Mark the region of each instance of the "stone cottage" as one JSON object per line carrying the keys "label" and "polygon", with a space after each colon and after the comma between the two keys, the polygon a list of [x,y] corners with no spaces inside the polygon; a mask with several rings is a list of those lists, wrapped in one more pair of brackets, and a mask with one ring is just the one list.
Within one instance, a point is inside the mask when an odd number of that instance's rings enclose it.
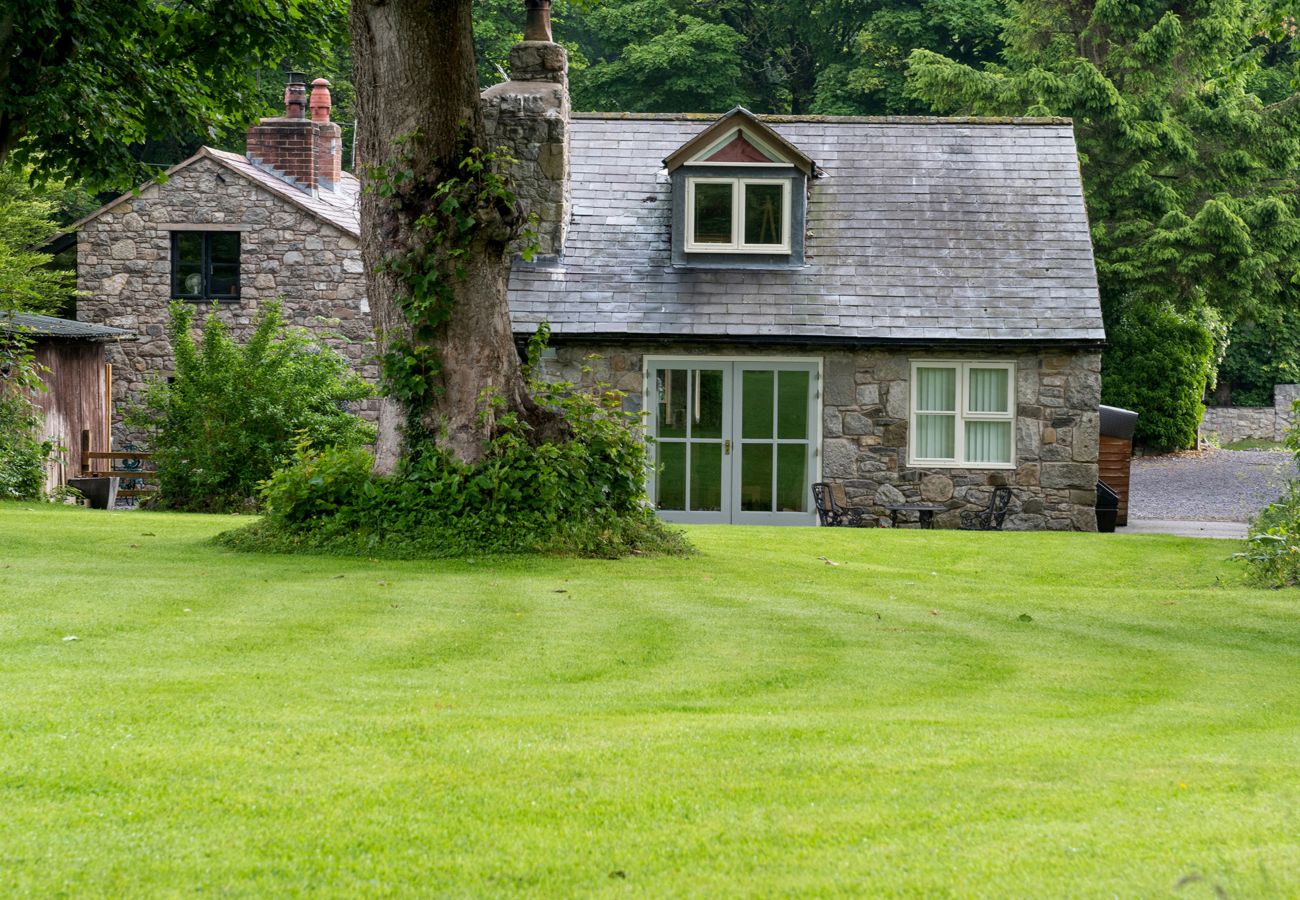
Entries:
{"label": "stone cottage", "polygon": [[[840,481],[853,501],[878,509],[910,501],[944,506],[935,524],[956,527],[962,511],[985,506],[994,485],[1013,488],[1008,528],[1094,530],[1102,321],[1076,148],[1068,119],[757,117],[740,108],[722,116],[570,113],[564,49],[551,41],[544,2],[532,2],[526,40],[511,53],[511,80],[484,93],[484,112],[495,141],[517,157],[525,204],[542,217],[541,255],[512,267],[509,304],[521,344],[544,321],[552,327],[549,375],[623,389],[629,407],[645,411],[655,465],[650,494],[665,519],[689,522],[813,525],[812,483]],[[355,180],[330,166],[327,103],[315,99],[310,123],[294,108],[256,128],[275,128],[276,141],[250,142],[248,159],[207,149],[174,170],[169,181],[111,205],[80,226],[82,317],[140,333],[129,364],[137,376],[118,393],[134,391],[142,374],[167,366],[160,328],[170,296],[211,302],[242,327],[265,299],[282,294],[295,322],[338,330],[338,345],[363,367],[368,351],[367,314],[356,248]]]}
{"label": "stone cottage", "polygon": [[284,116],[264,119],[249,130],[246,156],[207,147],[167,171],[166,179],[116,199],[77,224],[78,319],[127,329],[140,340],[110,348],[114,372],[113,397],[119,410],[145,387],[146,377],[166,375],[173,366],[166,334],[169,301],[178,298],[215,312],[239,338],[250,333],[258,313],[268,301],[281,300],[286,322],[315,330],[371,381],[377,377],[365,283],[358,242],[358,179],[343,170],[339,125],[330,122],[331,100],[327,82],[318,78],[310,91],[310,118],[307,85],[297,80],[286,87]]}

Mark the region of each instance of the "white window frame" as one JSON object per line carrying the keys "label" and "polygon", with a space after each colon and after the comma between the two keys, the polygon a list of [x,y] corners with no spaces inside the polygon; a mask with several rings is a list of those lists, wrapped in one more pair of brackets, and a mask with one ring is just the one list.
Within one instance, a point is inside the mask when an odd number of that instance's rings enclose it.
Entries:
{"label": "white window frame", "polygon": [[[931,360],[911,360],[909,392],[909,416],[908,465],[914,467],[986,470],[993,469],[1011,470],[1017,468],[1016,387],[1016,367],[1014,362],[987,360]],[[920,411],[926,413],[952,414],[954,418],[954,457],[950,459],[932,459],[915,456],[918,408],[918,381],[917,372],[918,368],[947,368],[956,370],[957,403],[954,411]],[[970,421],[994,421],[1010,423],[1010,463],[971,462],[966,459],[965,436],[965,424]],[[969,371],[978,369],[1006,370],[1008,374],[1008,408],[1006,412],[972,412],[969,407]]]}
{"label": "white window frame", "polygon": [[[689,253],[733,253],[778,254],[791,252],[790,225],[791,221],[790,180],[782,178],[740,177],[720,177],[688,176],[686,180],[686,231],[683,250]],[[743,241],[743,221],[744,195],[746,187],[752,185],[780,185],[782,189],[782,244],[748,244]],[[731,242],[727,244],[707,243],[696,243],[694,239],[695,227],[695,188],[697,184],[726,184],[732,186]]]}

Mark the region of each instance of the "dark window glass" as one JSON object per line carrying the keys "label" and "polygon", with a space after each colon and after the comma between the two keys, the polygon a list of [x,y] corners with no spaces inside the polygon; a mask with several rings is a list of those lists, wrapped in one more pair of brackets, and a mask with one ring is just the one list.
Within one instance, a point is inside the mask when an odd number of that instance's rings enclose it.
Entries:
{"label": "dark window glass", "polygon": [[694,187],[694,232],[693,239],[695,244],[730,244],[732,240],[732,184],[698,183]]}
{"label": "dark window glass", "polygon": [[178,298],[199,300],[210,299],[233,300],[239,297],[240,251],[240,232],[172,232],[172,295]]}
{"label": "dark window glass", "polygon": [[744,243],[752,245],[779,245],[783,243],[782,227],[784,222],[783,200],[784,192],[781,184],[750,184],[745,185],[744,200]]}

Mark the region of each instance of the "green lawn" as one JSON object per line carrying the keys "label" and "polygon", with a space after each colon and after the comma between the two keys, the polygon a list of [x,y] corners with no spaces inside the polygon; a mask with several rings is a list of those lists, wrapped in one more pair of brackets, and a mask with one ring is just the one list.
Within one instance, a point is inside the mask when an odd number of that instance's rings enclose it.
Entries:
{"label": "green lawn", "polygon": [[0,894],[6,896],[573,895],[1280,896],[1300,894],[1300,593],[1243,589],[1229,542],[1134,536],[733,528],[692,528],[701,555],[687,559],[457,561],[432,564],[247,556],[216,549],[205,540],[238,519],[0,505]]}

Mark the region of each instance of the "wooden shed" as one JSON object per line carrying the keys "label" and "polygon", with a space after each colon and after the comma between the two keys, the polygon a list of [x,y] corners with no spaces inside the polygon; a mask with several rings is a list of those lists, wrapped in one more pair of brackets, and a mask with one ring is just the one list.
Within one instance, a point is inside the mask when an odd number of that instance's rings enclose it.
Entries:
{"label": "wooden shed", "polygon": [[1100,409],[1099,466],[1099,479],[1119,495],[1119,504],[1116,522],[1118,526],[1127,525],[1131,462],[1133,451],[1133,440],[1138,413],[1120,408],[1102,405]]}
{"label": "wooden shed", "polygon": [[48,390],[36,394],[35,401],[43,414],[43,437],[54,441],[61,448],[47,470],[47,490],[56,488],[81,471],[83,448],[103,452],[111,451],[112,367],[107,361],[106,342],[133,338],[131,333],[118,328],[41,315],[17,314],[5,318],[0,327],[11,327],[26,335],[33,343],[36,361],[42,368],[41,376]]}

